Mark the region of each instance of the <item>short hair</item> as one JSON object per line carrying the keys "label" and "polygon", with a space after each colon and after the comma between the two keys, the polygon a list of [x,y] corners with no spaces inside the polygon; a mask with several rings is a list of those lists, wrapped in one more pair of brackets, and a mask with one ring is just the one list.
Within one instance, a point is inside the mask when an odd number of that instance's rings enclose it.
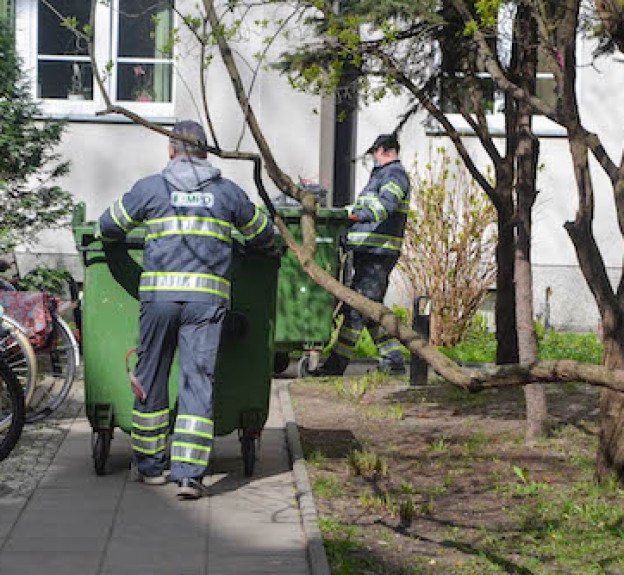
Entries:
{"label": "short hair", "polygon": [[382,134],[377,137],[371,146],[367,149],[366,154],[370,154],[374,152],[378,149],[382,147],[386,150],[394,150],[398,153],[400,150],[400,146],[397,137],[395,133],[389,134]]}
{"label": "short hair", "polygon": [[173,133],[188,137],[197,141],[196,145],[184,140],[174,138],[170,138],[170,143],[175,154],[195,156],[204,156],[206,153],[207,139],[206,134],[202,126],[197,122],[190,120],[187,120],[176,123],[172,131]]}

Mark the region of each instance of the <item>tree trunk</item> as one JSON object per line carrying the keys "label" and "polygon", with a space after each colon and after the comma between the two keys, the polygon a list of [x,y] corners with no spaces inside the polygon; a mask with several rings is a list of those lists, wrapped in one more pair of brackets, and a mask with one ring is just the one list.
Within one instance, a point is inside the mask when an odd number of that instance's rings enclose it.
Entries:
{"label": "tree trunk", "polygon": [[[602,417],[596,466],[596,478],[599,482],[604,483],[614,476],[624,487],[624,394],[608,390],[603,390],[600,404]],[[607,368],[624,368],[624,323],[621,312],[614,317],[615,314],[607,314],[603,319],[604,339],[604,363]]]}
{"label": "tree trunk", "polygon": [[[514,282],[514,240],[513,209],[511,193],[512,185],[511,173],[505,174],[504,170],[500,170],[497,177],[496,193],[500,196],[501,200],[498,204],[498,241],[496,249],[496,257],[497,269],[495,314],[497,347],[496,354],[496,364],[511,364],[518,363],[518,343],[516,325],[516,300]],[[509,175],[508,182],[505,175]]]}
{"label": "tree trunk", "polygon": [[[516,152],[517,178],[516,194],[517,216],[517,225],[515,269],[516,308],[518,338],[519,358],[521,365],[529,365],[538,361],[537,339],[534,324],[532,276],[530,250],[531,246],[532,210],[537,193],[536,188],[537,168],[539,152],[539,142],[532,132],[532,109],[529,103],[520,100],[517,104],[517,124],[518,144]],[[537,65],[537,25],[528,6],[518,5],[516,20],[517,33],[512,60],[512,68],[518,78],[518,84],[530,94],[535,94]],[[536,384],[525,385],[526,417],[526,425],[525,438],[527,443],[532,443],[537,439],[548,434],[549,426],[546,397],[544,387]]]}

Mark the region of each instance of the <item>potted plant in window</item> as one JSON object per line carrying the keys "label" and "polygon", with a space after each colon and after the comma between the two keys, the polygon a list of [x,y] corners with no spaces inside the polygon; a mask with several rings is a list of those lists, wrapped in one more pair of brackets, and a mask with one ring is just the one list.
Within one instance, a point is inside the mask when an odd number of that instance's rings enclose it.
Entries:
{"label": "potted plant in window", "polygon": [[135,87],[133,91],[133,97],[135,101],[144,102],[150,102],[154,99],[153,94],[151,78],[150,72],[140,65],[136,65],[133,70],[135,81]]}
{"label": "potted plant in window", "polygon": [[85,100],[85,91],[83,83],[82,74],[82,70],[80,64],[75,61],[72,65],[72,74],[71,83],[68,91],[67,98],[70,100]]}

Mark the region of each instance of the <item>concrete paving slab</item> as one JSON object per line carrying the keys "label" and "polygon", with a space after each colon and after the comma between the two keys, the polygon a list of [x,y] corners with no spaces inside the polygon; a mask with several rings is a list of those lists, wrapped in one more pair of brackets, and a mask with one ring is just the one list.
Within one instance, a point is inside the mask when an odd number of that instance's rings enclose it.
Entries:
{"label": "concrete paving slab", "polygon": [[16,522],[20,514],[26,503],[26,498],[20,498],[12,498],[0,499],[0,547],[4,542],[4,541]]}
{"label": "concrete paving slab", "polygon": [[306,544],[298,508],[278,400],[273,396],[269,417],[258,453],[254,477],[243,477],[240,445],[236,434],[217,438],[211,475],[205,479],[211,496],[194,502],[176,500],[176,485],[150,486],[131,481],[128,470],[131,452],[128,436],[117,429],[112,443],[107,476],[95,476],[91,454],[91,428],[84,417],[77,418],[37,488],[28,499],[0,499],[0,575],[42,572],[46,575],[208,575],[216,574],[309,575]]}

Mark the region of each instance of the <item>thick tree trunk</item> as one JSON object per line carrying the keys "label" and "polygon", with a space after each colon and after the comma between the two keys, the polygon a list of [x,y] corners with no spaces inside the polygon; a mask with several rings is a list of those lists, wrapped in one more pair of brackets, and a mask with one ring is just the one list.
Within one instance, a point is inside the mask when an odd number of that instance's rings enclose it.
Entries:
{"label": "thick tree trunk", "polygon": [[[513,218],[513,208],[511,194],[512,185],[510,176],[508,183],[504,181],[498,182],[496,187],[502,201],[498,205],[498,241],[496,252],[497,271],[495,313],[497,349],[496,354],[496,364],[511,364],[518,363],[518,345],[516,325],[516,301],[514,281],[514,256],[515,244]],[[504,187],[509,191],[504,199],[502,196]]]}
{"label": "thick tree trunk", "polygon": [[[601,397],[601,413],[602,417],[596,466],[596,478],[599,482],[604,483],[614,476],[624,487],[624,394],[615,392],[611,390],[603,390]],[[606,367],[615,368],[624,368],[624,323],[620,312],[615,318],[613,313],[603,319],[609,325],[605,328],[604,339],[604,363]]]}
{"label": "thick tree trunk", "polygon": [[[538,360],[537,340],[534,323],[531,254],[532,211],[537,193],[536,189],[537,167],[539,152],[539,143],[532,131],[532,109],[529,103],[520,100],[517,104],[516,129],[518,136],[518,144],[516,152],[517,178],[516,194],[517,216],[516,257],[515,262],[516,310],[518,337],[519,359],[522,365],[530,365]],[[528,6],[518,5],[516,20],[517,37],[515,37],[512,67],[518,78],[518,84],[530,94],[535,94],[537,65],[537,25]],[[526,417],[526,425],[525,436],[527,443],[533,443],[537,439],[547,435],[549,431],[547,404],[544,387],[536,384],[525,385]]]}

